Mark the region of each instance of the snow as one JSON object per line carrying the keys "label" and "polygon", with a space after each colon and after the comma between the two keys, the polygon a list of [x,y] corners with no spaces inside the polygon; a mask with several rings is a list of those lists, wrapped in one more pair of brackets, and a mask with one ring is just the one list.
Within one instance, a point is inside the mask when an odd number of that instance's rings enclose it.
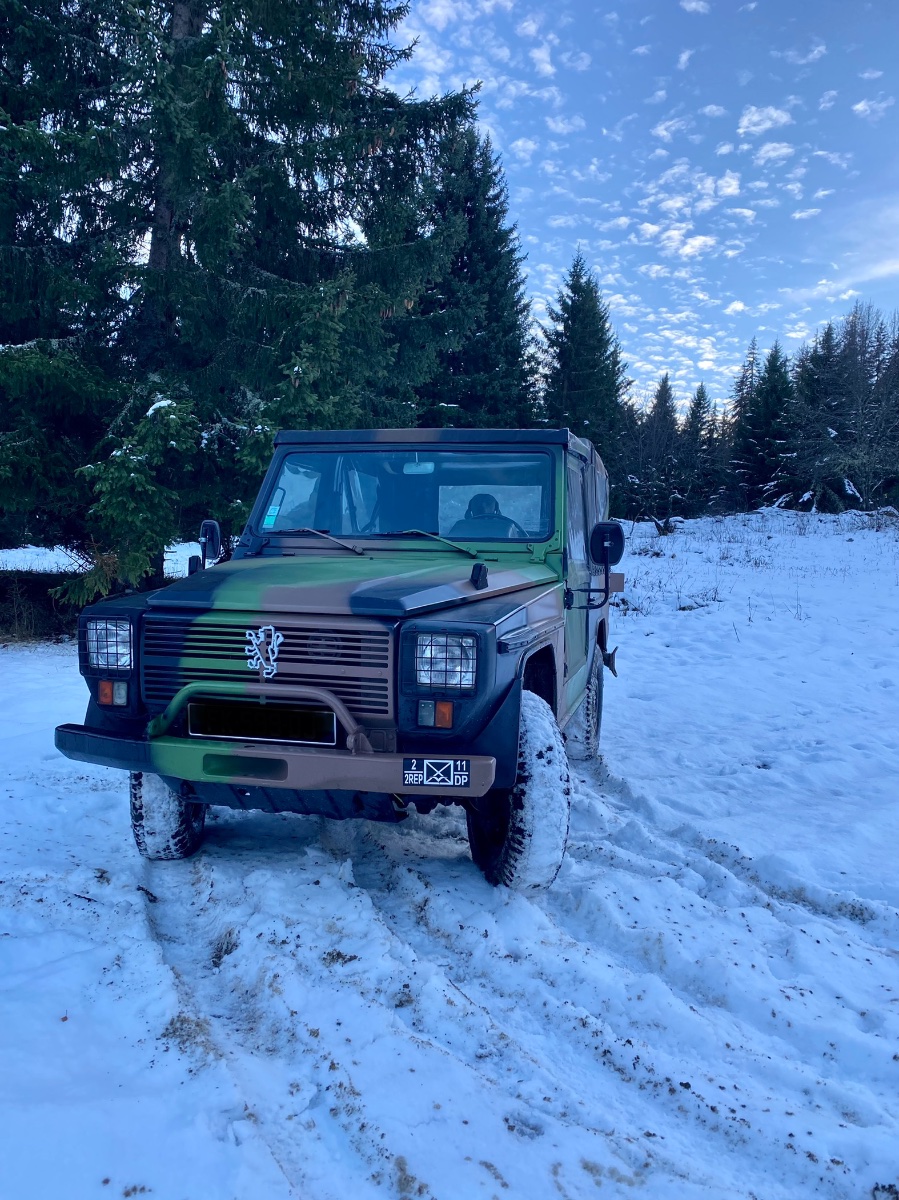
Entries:
{"label": "snow", "polygon": [[[85,569],[85,565],[76,554],[62,547],[48,548],[26,546],[15,549],[0,550],[0,571],[69,572],[75,573]],[[189,556],[200,553],[199,543],[175,543],[165,551],[165,574],[172,579],[187,576]]]}
{"label": "snow", "polygon": [[188,862],[144,863],[129,838],[126,783],[118,772],[65,761],[52,749],[52,724],[82,718],[85,695],[71,647],[0,650],[0,796],[5,809],[0,856],[0,1196],[36,1200],[151,1194],[155,1200],[335,1200],[424,1196],[440,1200],[651,1195],[656,1200],[889,1196],[899,1183],[899,799],[899,523],[894,519],[771,513],[681,523],[669,537],[638,525],[623,564],[629,580],[614,621],[620,679],[606,678],[602,763],[574,763],[570,851],[554,886],[540,897],[488,887],[469,860],[461,810],[443,809],[392,827],[212,810],[206,847]]}

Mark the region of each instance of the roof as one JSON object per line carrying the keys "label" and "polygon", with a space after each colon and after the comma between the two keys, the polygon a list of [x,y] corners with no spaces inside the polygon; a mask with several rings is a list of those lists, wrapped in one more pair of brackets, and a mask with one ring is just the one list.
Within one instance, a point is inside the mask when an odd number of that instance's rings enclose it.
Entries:
{"label": "roof", "polygon": [[371,429],[327,431],[283,430],[276,435],[275,445],[307,444],[368,444],[372,443],[427,444],[441,443],[450,444],[567,444],[571,441],[582,442],[566,429],[529,429],[407,428],[403,429]]}

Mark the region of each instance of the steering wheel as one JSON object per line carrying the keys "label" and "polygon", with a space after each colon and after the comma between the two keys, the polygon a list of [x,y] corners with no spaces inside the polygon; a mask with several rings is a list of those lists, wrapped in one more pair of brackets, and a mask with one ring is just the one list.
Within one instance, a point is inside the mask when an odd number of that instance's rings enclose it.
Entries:
{"label": "steering wheel", "polygon": [[526,540],[530,540],[531,536],[514,518],[510,518],[501,513],[482,513],[467,519],[480,520],[502,520],[506,521],[519,532],[522,538]]}

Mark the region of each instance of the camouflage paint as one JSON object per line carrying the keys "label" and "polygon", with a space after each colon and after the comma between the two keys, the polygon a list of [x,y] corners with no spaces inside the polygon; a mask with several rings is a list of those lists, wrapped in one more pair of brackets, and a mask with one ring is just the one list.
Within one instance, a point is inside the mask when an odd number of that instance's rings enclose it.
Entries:
{"label": "camouflage paint", "polygon": [[[520,678],[528,656],[549,645],[554,649],[560,724],[565,724],[581,698],[566,672],[564,551],[566,522],[566,447],[593,464],[594,448],[565,431],[387,430],[307,434],[279,433],[276,454],[235,557],[148,596],[145,619],[177,617],[202,640],[240,624],[251,630],[270,623],[287,632],[387,629],[391,635],[387,687],[395,689],[399,628],[404,619],[448,615],[447,629],[464,613],[495,625],[498,639],[528,636],[511,663]],[[405,538],[356,543],[365,553],[358,555],[323,539],[283,537],[281,556],[255,554],[252,535],[259,533],[269,489],[285,453],[299,445],[328,448],[374,444],[403,446],[427,444],[546,449],[555,461],[555,529],[550,539],[536,543],[456,540],[477,557],[467,557],[445,544]],[[262,672],[250,673],[242,649],[224,664],[232,674],[245,672],[244,679],[210,680],[198,688],[196,675],[209,667],[209,656],[179,655],[174,670],[189,681],[169,703],[165,720],[157,710],[147,726],[140,762],[132,766],[174,779],[265,788],[362,790],[409,795],[433,794],[433,788],[403,786],[401,753],[390,752],[389,738],[396,740],[396,712],[392,702],[388,718],[369,722],[349,736],[352,748],[286,750],[270,744],[172,736],[171,725],[192,694],[198,693],[257,700],[266,690]],[[495,759],[489,755],[465,756],[472,760],[471,787],[454,790],[448,800],[484,794],[493,782]],[[475,560],[488,566],[487,587],[477,590],[469,578]],[[434,756],[466,753],[437,743]],[[282,684],[270,687],[270,698],[287,697]],[[77,753],[60,738],[62,752],[89,759],[89,753]],[[592,631],[607,614],[607,606],[590,623]],[[375,733],[389,739],[371,751]]]}

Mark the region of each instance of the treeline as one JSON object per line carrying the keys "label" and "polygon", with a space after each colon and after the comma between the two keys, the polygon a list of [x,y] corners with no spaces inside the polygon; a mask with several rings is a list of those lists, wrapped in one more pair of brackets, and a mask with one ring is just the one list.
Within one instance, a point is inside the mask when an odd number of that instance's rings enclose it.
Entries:
{"label": "treeline", "polygon": [[472,92],[422,100],[399,94],[384,81],[412,53],[391,40],[408,7],[397,0],[237,0],[18,0],[0,5],[0,545],[62,544],[82,552],[89,567],[75,598],[144,580],[160,567],[162,549],[213,514],[232,535],[244,521],[278,428],[569,425],[598,444],[609,466],[617,515],[696,513],[778,502],[823,507],[884,504],[897,493],[897,330],[861,305],[789,362],[776,345],[763,360],[752,346],[726,412],[714,412],[701,388],[683,418],[666,377],[648,404],[637,402],[599,285],[578,254],[542,331],[535,332],[525,292],[521,251],[498,158],[477,131]]}
{"label": "treeline", "polygon": [[849,508],[871,509],[899,502],[899,313],[887,320],[870,305],[858,303],[839,323],[829,323],[792,356],[785,355],[778,340],[763,355],[754,338],[734,383],[728,405],[712,407],[705,386],[700,383],[681,416],[667,373],[661,378],[649,401],[637,405],[624,392],[616,414],[617,430],[609,430],[610,458],[616,468],[618,515],[686,516],[743,511],[769,506],[833,513]]}

